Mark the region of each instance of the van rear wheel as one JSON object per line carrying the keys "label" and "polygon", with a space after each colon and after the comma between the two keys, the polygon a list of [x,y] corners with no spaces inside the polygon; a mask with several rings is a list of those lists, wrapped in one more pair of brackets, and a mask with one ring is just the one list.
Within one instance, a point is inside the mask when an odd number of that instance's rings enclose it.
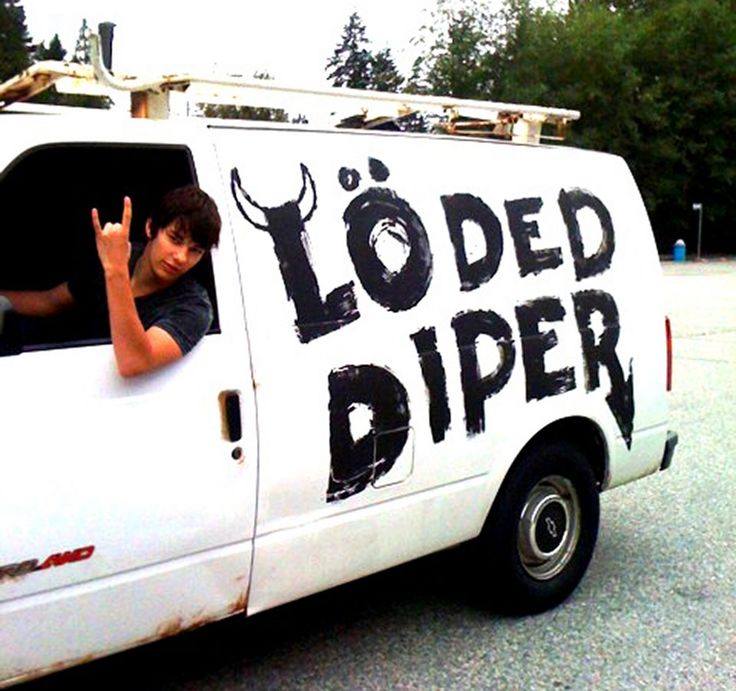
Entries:
{"label": "van rear wheel", "polygon": [[503,482],[476,546],[476,552],[481,594],[495,610],[510,614],[532,614],[554,607],[570,595],[584,575],[594,551],[599,522],[599,496],[597,484],[588,460],[578,448],[566,442],[557,441],[530,447],[519,456]]}

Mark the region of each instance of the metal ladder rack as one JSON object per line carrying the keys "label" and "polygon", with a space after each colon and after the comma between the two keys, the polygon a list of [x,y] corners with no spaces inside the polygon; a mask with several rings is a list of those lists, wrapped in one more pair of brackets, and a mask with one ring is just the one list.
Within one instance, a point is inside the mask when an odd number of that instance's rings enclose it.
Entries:
{"label": "metal ladder rack", "polygon": [[[60,92],[94,95],[108,95],[112,92],[129,92],[131,100],[131,114],[135,117],[165,119],[171,116],[171,93],[182,92],[191,103],[210,103],[279,108],[301,113],[310,107],[330,108],[336,111],[349,112],[353,117],[347,118],[354,126],[371,127],[371,123],[418,113],[425,113],[442,118],[441,130],[446,133],[460,136],[501,137],[524,143],[539,143],[541,138],[563,139],[566,125],[580,117],[579,111],[540,106],[411,94],[328,87],[309,88],[266,80],[249,80],[233,76],[219,77],[178,74],[144,78],[113,74],[103,63],[99,36],[93,33],[90,37],[92,65],[55,61],[42,61],[0,85],[0,110],[14,102],[26,100],[55,84]],[[548,136],[541,133],[544,125],[556,127],[556,135]]]}

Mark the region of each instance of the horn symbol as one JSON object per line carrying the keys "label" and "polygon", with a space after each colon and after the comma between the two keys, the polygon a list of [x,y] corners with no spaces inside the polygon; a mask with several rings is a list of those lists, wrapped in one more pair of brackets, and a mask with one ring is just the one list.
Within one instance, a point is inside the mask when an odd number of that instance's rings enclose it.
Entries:
{"label": "horn symbol", "polygon": [[[297,200],[297,204],[299,207],[304,222],[310,220],[317,207],[317,201],[315,184],[307,167],[302,163],[300,165],[302,173],[302,189]],[[301,204],[307,192],[307,182],[309,183],[309,187],[311,190],[311,207],[306,214],[303,213]]]}
{"label": "horn symbol", "polygon": [[[268,218],[268,209],[258,203],[243,189],[238,169],[233,167],[231,171],[231,190],[237,206],[244,218],[255,227],[261,230],[268,230],[268,224],[256,222],[253,218],[252,210],[255,209]],[[304,164],[300,164],[302,175],[302,187],[296,202],[303,222],[309,221],[317,207],[317,200],[315,183],[308,169]],[[309,191],[311,197],[306,205],[302,204]],[[306,214],[303,210],[308,207]]]}
{"label": "horn symbol", "polygon": [[238,169],[233,167],[231,171],[231,191],[234,199],[239,210],[245,219],[255,227],[261,230],[268,230],[267,224],[259,223],[255,222],[249,214],[241,200],[260,212],[265,215],[266,209],[254,201],[246,191],[242,188],[241,181]]}

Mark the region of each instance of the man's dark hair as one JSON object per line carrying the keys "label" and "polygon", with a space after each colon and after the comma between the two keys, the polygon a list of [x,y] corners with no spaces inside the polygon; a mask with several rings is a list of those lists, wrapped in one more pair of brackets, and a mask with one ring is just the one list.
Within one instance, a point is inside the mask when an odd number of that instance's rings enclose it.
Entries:
{"label": "man's dark hair", "polygon": [[215,203],[205,192],[195,185],[189,185],[169,191],[165,194],[151,215],[151,237],[155,237],[158,231],[175,222],[178,230],[189,235],[194,243],[207,250],[218,244],[221,222],[220,216]]}

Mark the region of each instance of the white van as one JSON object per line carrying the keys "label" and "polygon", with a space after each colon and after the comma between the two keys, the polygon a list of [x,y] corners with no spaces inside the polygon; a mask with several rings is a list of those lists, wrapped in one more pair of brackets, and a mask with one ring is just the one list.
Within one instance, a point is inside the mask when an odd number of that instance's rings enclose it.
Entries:
{"label": "white van", "polygon": [[[657,253],[642,199],[626,164],[615,156],[563,147],[442,136],[342,130],[200,119],[157,121],[11,105],[0,113],[0,207],[3,211],[0,287],[38,289],[57,284],[74,263],[95,250],[89,208],[114,217],[127,194],[134,203],[133,233],[141,237],[148,208],[163,191],[194,180],[214,198],[224,221],[220,246],[196,269],[217,310],[212,328],[191,354],[165,369],[130,380],[117,375],[111,344],[68,317],[24,324],[22,339],[9,327],[0,336],[0,437],[4,458],[0,497],[0,687],[237,614],[253,614],[450,546],[470,543],[478,568],[468,575],[494,607],[515,613],[537,612],[560,603],[585,573],[597,537],[600,492],[668,467],[677,437],[666,428],[670,359]],[[18,320],[6,309],[5,326]]]}

